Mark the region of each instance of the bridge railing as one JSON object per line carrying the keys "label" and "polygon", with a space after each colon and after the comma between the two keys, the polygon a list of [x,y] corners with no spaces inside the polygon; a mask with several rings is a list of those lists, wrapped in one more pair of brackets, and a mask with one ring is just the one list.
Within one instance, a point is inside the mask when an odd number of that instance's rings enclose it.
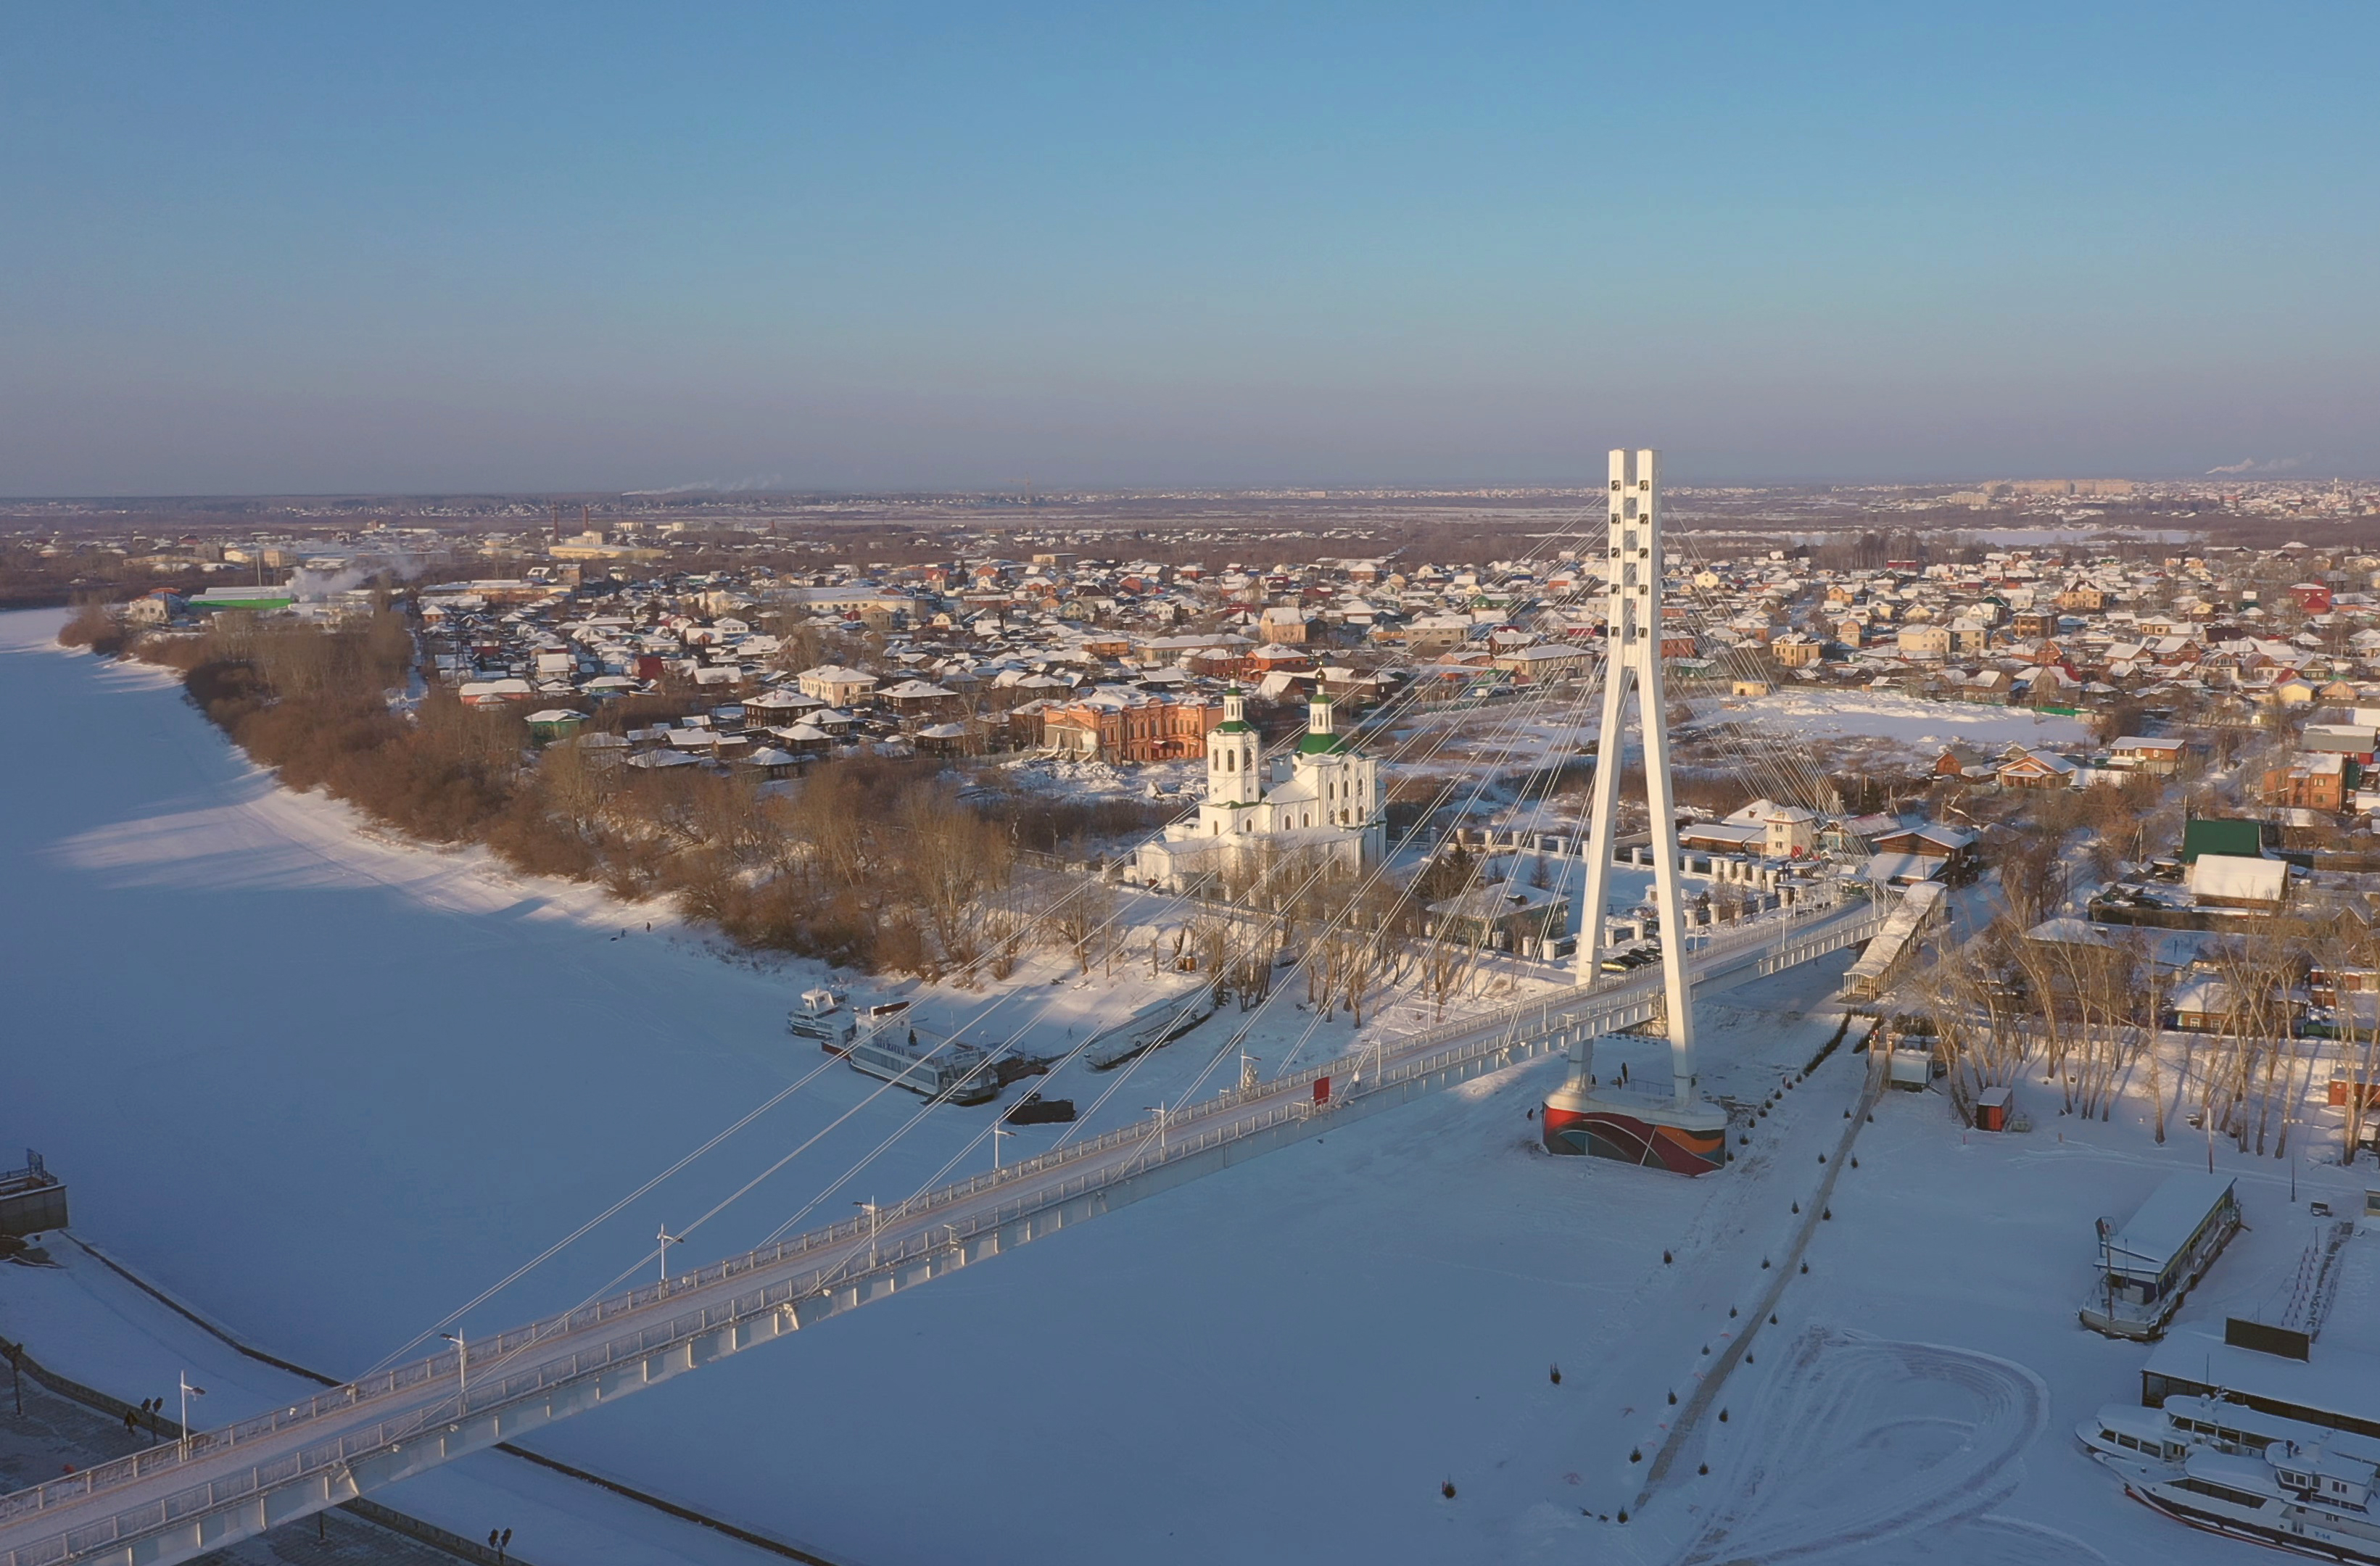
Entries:
{"label": "bridge railing", "polygon": [[[1235,1088],[1149,1123],[1137,1123],[945,1186],[878,1213],[874,1238],[864,1216],[828,1226],[471,1343],[468,1360],[488,1366],[487,1379],[471,1378],[468,1403],[436,1402],[193,1487],[87,1526],[109,1531],[75,1545],[81,1528],[11,1551],[0,1566],[41,1566],[303,1477],[394,1448],[422,1431],[637,1359],[732,1322],[825,1293],[1093,1190],[1311,1112],[1310,1085],[1352,1066],[1344,1057],[1246,1089]],[[273,1411],[0,1499],[0,1524],[131,1483],[294,1426],[455,1376],[455,1355],[443,1354],[400,1366]],[[1610,983],[1572,987],[1387,1042],[1366,1097],[1506,1049],[1516,1038],[1576,1025],[1581,1016],[1652,990],[1657,974]],[[840,1247],[837,1258],[719,1305],[707,1304],[540,1361],[517,1373],[499,1374],[504,1362],[540,1344],[555,1344],[746,1276]],[[1694,953],[1702,958],[1783,941],[1840,911],[1831,906],[1734,935]],[[988,1210],[887,1239],[885,1223],[900,1228],[999,1185],[1019,1194]],[[1137,1142],[1145,1154],[1111,1170],[1047,1184],[1038,1177]],[[1265,1099],[1281,1099],[1255,1113],[1232,1114]],[[855,1276],[851,1265],[864,1254],[868,1263]]]}

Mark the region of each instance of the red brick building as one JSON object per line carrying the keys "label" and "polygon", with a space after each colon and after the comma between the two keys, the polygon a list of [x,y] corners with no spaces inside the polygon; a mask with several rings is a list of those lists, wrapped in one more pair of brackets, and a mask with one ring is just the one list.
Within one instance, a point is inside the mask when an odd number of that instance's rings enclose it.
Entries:
{"label": "red brick building", "polygon": [[2289,766],[2269,770],[2263,774],[2261,792],[2265,805],[2333,812],[2345,808],[2348,784],[2349,759],[2343,755],[2310,753],[2298,756]]}
{"label": "red brick building", "polygon": [[1050,704],[1042,712],[1042,743],[1075,758],[1123,764],[1202,758],[1207,732],[1221,722],[1221,707],[1199,698],[1146,698],[1102,690],[1076,701]]}

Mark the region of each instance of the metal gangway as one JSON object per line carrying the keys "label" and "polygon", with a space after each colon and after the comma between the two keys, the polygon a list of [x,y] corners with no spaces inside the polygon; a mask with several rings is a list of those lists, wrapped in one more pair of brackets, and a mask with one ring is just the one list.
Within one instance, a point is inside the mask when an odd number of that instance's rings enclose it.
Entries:
{"label": "metal gangway", "polygon": [[[1178,1184],[1303,1139],[1332,1125],[1654,1017],[1662,1004],[1661,974],[1654,969],[1561,989],[1417,1033],[1388,1037],[1350,1056],[1206,1099],[827,1227],[343,1385],[268,1413],[0,1498],[0,1566],[170,1566],[808,1327]],[[1888,902],[1852,899],[1723,929],[1690,953],[1698,982],[1746,970],[1767,975],[1871,938],[1888,915]]]}

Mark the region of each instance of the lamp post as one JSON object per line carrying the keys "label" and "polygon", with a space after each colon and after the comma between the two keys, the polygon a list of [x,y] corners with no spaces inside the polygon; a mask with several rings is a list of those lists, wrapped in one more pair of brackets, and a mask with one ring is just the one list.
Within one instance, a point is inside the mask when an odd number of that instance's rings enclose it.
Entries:
{"label": "lamp post", "polygon": [[683,1237],[668,1235],[665,1225],[662,1225],[657,1233],[660,1259],[660,1284],[662,1292],[665,1295],[669,1280],[667,1262],[667,1251],[672,1244],[683,1243]]}
{"label": "lamp post", "polygon": [[203,1397],[207,1390],[189,1384],[185,1371],[178,1374],[180,1399],[180,1426],[181,1429],[180,1454],[184,1459],[188,1458],[189,1440],[189,1401],[193,1396]]}
{"label": "lamp post", "polygon": [[1168,1112],[1167,1106],[1161,1102],[1155,1106],[1144,1106],[1144,1111],[1156,1115],[1158,1140],[1158,1149],[1160,1159],[1164,1156]]}
{"label": "lamp post", "polygon": [[1016,1133],[995,1125],[992,1129],[994,1161],[994,1171],[996,1174],[1001,1170],[1001,1143],[1002,1139],[1016,1135]]}
{"label": "lamp post", "polygon": [[878,1232],[880,1209],[878,1204],[872,1199],[863,1201],[855,1201],[853,1205],[863,1209],[868,1216],[869,1237],[869,1267],[871,1270],[878,1265]]}
{"label": "lamp post", "polygon": [[458,1419],[467,1410],[468,1384],[468,1345],[464,1337],[455,1332],[442,1331],[439,1336],[455,1346],[458,1359],[457,1378],[458,1387],[457,1404]]}

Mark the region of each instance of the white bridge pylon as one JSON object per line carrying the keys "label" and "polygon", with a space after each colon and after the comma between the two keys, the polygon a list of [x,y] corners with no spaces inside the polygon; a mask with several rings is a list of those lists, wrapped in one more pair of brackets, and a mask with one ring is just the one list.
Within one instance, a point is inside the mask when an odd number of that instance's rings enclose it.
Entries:
{"label": "white bridge pylon", "polygon": [[1547,1147],[1556,1152],[1594,1154],[1693,1173],[1726,1161],[1725,1117],[1701,1100],[1696,1068],[1691,973],[1687,956],[1663,666],[1663,551],[1658,451],[1613,449],[1609,453],[1605,693],[1593,791],[1577,960],[1580,984],[1595,983],[1604,943],[1607,888],[1615,841],[1628,702],[1633,694],[1641,732],[1664,983],[1665,1024],[1671,1049],[1673,1087],[1668,1104],[1601,1087],[1593,1074],[1593,1039],[1583,1036],[1573,1043],[1570,1079],[1546,1101],[1543,1127]]}
{"label": "white bridge pylon", "polygon": [[1697,1097],[1691,985],[1685,956],[1679,853],[1662,666],[1662,568],[1658,453],[1650,449],[1634,452],[1609,452],[1606,687],[1592,800],[1582,929],[1577,949],[1579,982],[1591,984],[1597,976],[1603,943],[1605,899],[1616,835],[1628,698],[1636,694],[1649,814],[1669,1036],[1672,1046],[1676,1107],[1686,1108]]}

